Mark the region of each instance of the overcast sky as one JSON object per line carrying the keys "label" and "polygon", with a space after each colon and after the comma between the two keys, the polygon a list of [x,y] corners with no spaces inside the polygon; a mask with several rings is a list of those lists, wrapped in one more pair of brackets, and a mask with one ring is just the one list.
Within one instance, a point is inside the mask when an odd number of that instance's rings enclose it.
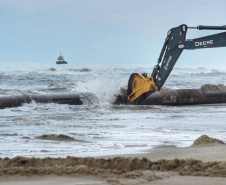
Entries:
{"label": "overcast sky", "polygon": [[[226,12],[225,14],[226,1],[222,0],[116,0],[0,0],[0,20],[1,24],[0,45],[0,63],[21,61],[32,62],[55,62],[58,56],[60,51],[68,62],[75,63],[89,63],[96,64],[100,63],[113,64],[155,64],[157,60],[168,30],[183,23],[189,26],[206,25],[226,25]],[[226,65],[226,48],[216,48],[218,49],[189,50],[184,50],[177,64],[179,66],[189,66],[196,65],[201,66]],[[188,30],[187,38],[195,38],[216,33],[216,31],[212,31]]]}

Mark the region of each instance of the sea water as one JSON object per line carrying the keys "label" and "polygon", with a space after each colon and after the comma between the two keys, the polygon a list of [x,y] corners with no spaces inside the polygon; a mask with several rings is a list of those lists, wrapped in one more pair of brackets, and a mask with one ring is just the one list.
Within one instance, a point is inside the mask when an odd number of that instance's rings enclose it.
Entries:
{"label": "sea water", "polygon": [[[32,94],[49,94],[81,92],[90,92],[96,95],[95,100],[91,103],[86,103],[82,105],[76,105],[58,104],[52,103],[48,104],[38,103],[25,104],[20,107],[0,109],[0,157],[13,157],[17,156],[38,157],[55,157],[78,156],[82,157],[91,156],[101,156],[121,154],[142,153],[158,145],[174,145],[180,147],[186,147],[191,145],[195,139],[203,134],[226,141],[226,104],[203,105],[181,106],[164,106],[112,105],[115,99],[115,95],[121,87],[126,87],[130,74],[134,72],[144,72],[151,73],[152,67],[145,65],[141,66],[121,65],[93,66],[62,65],[39,63],[7,63],[1,65],[0,74],[0,95],[7,95]],[[200,67],[194,68],[179,68],[175,67],[165,84],[164,87],[174,89],[198,88],[204,84],[226,84],[226,70]],[[37,137],[51,134],[59,135],[62,134],[74,138],[76,141],[59,141],[38,139]]]}

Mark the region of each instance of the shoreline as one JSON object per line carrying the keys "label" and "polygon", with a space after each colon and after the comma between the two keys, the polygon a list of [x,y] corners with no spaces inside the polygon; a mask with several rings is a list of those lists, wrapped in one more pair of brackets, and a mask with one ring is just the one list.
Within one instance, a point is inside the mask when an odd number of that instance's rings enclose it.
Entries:
{"label": "shoreline", "polygon": [[164,184],[168,185],[175,184],[199,184],[197,185],[206,184],[226,184],[226,145],[215,141],[211,141],[212,137],[208,142],[202,142],[192,146],[183,148],[172,146],[163,145],[149,150],[148,153],[138,154],[120,155],[96,157],[95,158],[87,157],[47,158],[36,158],[16,157],[11,159],[7,158],[0,158],[0,185],[15,185],[30,184],[34,185],[39,184],[45,185],[72,184],[128,184]]}
{"label": "shoreline", "polygon": [[191,159],[200,160],[204,162],[225,161],[226,161],[226,145],[214,144],[206,144],[208,145],[203,144],[203,145],[196,146],[182,147],[178,147],[171,145],[161,145],[153,148],[144,153],[136,154],[113,155],[96,157],[97,158],[105,158],[103,159],[111,158],[119,156],[126,157],[130,157],[147,158],[153,161],[157,161],[162,159],[166,160],[183,159]]}

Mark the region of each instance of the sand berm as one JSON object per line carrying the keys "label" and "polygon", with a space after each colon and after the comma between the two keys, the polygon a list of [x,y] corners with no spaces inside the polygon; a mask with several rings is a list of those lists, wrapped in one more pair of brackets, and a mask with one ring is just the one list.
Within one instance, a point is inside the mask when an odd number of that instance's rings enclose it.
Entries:
{"label": "sand berm", "polygon": [[[222,141],[207,136],[207,135],[203,135],[195,140],[194,143],[191,147],[183,148],[179,148],[172,146],[161,146],[156,148],[149,153],[138,155],[117,156],[100,158],[92,158],[88,157],[82,158],[78,157],[56,158],[36,158],[16,157],[11,159],[9,158],[0,158],[0,171],[1,179],[5,179],[2,177],[17,176],[44,175],[71,175],[94,176],[101,179],[105,179],[107,184],[139,184],[137,180],[142,180],[143,183],[173,177],[176,173],[180,176],[226,177],[226,156],[225,158],[226,146]],[[214,148],[215,153],[212,153]]]}

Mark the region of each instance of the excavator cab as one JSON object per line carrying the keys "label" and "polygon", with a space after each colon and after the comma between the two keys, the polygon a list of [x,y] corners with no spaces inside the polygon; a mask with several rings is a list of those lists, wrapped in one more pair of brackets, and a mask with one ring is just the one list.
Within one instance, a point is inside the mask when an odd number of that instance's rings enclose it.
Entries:
{"label": "excavator cab", "polygon": [[156,65],[155,65],[151,76],[148,76],[147,73],[133,73],[130,77],[128,83],[128,89],[127,93],[129,102],[132,103],[138,104],[144,100],[148,96],[154,92],[159,91],[165,82],[172,70],[180,55],[184,49],[199,49],[203,48],[226,47],[226,32],[224,32],[212,35],[199,38],[186,40],[186,34],[188,28],[192,29],[207,30],[226,30],[226,25],[222,26],[202,26],[202,25],[195,27],[189,27],[185,24],[173,28],[169,30],[159,57]]}

